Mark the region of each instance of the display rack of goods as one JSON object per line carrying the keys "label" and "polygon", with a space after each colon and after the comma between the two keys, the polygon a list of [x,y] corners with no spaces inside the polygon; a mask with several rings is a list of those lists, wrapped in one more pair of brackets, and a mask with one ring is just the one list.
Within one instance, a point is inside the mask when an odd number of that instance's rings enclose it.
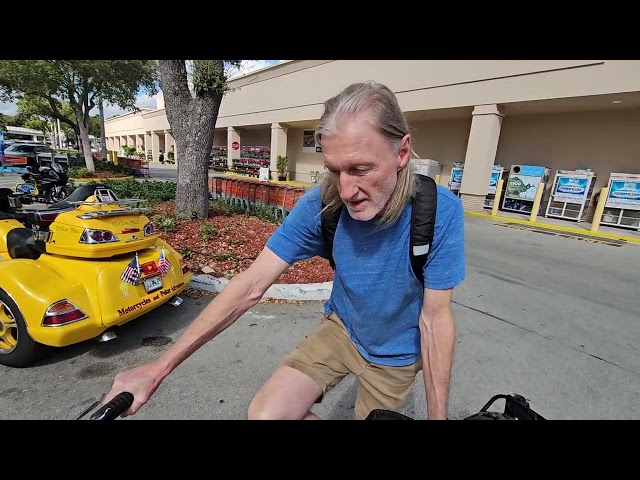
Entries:
{"label": "display rack of goods", "polygon": [[211,170],[217,171],[224,172],[229,170],[227,161],[228,155],[227,151],[227,147],[219,146],[213,146],[211,152],[209,165]]}

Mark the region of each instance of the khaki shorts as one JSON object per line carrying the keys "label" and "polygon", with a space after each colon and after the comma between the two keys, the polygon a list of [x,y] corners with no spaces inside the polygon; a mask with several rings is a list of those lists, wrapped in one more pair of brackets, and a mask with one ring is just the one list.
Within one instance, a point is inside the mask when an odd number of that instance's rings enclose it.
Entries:
{"label": "khaki shorts", "polygon": [[306,374],[318,383],[322,389],[323,396],[336,386],[347,374],[352,373],[357,377],[358,388],[355,406],[355,414],[358,419],[365,419],[370,411],[377,408],[382,409],[395,410],[405,402],[412,388],[417,374],[422,368],[422,359],[409,366],[391,367],[373,364],[364,359],[355,346],[341,320],[334,314],[323,318],[320,324],[313,328],[307,337],[299,343],[289,355],[282,361],[282,365],[290,366]]}

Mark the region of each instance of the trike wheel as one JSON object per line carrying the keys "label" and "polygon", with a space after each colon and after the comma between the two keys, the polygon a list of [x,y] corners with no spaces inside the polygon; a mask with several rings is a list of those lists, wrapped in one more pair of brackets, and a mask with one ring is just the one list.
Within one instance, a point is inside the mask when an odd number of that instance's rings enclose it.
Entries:
{"label": "trike wheel", "polygon": [[19,368],[28,366],[37,360],[44,354],[46,350],[45,346],[34,341],[27,332],[26,326],[23,315],[16,304],[6,292],[0,290],[0,364],[11,367]]}

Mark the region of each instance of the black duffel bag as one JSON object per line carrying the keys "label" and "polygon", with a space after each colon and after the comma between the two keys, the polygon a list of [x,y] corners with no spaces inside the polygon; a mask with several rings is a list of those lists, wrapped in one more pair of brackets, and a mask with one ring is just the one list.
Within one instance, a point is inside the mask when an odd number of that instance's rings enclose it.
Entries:
{"label": "black duffel bag", "polygon": [[[532,410],[528,402],[523,396],[516,394],[512,395],[506,394],[499,394],[491,398],[487,403],[479,412],[464,418],[461,420],[547,420],[536,412]],[[414,420],[413,418],[393,411],[382,409],[374,409],[369,414],[365,420]],[[488,410],[493,403],[500,399],[505,399],[505,407],[503,412],[496,412]]]}

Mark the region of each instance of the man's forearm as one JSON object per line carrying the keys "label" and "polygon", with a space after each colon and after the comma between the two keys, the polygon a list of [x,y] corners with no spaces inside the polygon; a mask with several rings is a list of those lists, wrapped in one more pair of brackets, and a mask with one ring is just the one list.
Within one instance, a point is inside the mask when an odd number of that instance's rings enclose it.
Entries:
{"label": "man's forearm", "polygon": [[243,281],[244,272],[232,279],[225,287],[189,326],[173,345],[158,358],[157,362],[161,367],[164,378],[188,357],[204,344],[216,336],[232,324],[250,308],[260,300],[261,296],[257,293],[252,293],[252,282]]}
{"label": "man's forearm", "polygon": [[433,316],[422,315],[420,322],[422,357],[423,361],[423,375],[426,393],[429,419],[446,419],[449,391],[455,336],[455,324],[450,310],[446,309],[445,311]]}

